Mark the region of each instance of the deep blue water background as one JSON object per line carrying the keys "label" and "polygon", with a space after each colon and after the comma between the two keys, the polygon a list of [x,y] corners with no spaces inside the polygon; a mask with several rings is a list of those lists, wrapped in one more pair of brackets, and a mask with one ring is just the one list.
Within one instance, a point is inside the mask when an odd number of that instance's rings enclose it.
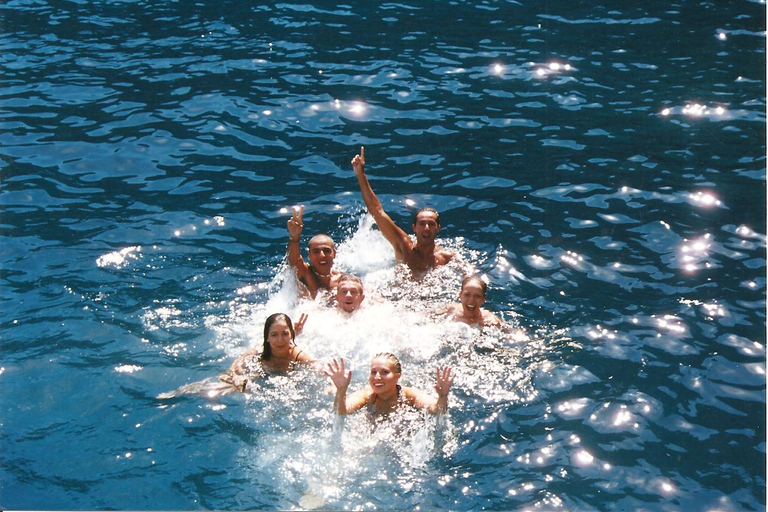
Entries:
{"label": "deep blue water background", "polygon": [[[465,1],[259,4],[245,1],[190,2],[9,0],[0,7],[0,230],[0,344],[0,508],[11,509],[287,509],[306,506],[307,488],[330,509],[571,510],[765,510],[765,323],[766,200],[765,177],[765,2]],[[306,203],[307,230],[332,234],[340,243],[340,265],[377,276],[381,263],[351,264],[373,253],[386,262],[387,246],[354,243],[355,236],[373,237],[349,162],[364,144],[372,184],[395,219],[406,227],[415,206],[432,205],[442,212],[442,236],[491,279],[488,308],[517,323],[539,340],[507,359],[480,362],[485,377],[461,359],[445,447],[405,462],[400,451],[381,457],[346,448],[346,466],[316,446],[333,437],[333,422],[318,379],[278,384],[269,400],[239,396],[211,402],[195,396],[161,404],[157,394],[218,373],[257,337],[266,309],[281,302],[286,208]],[[444,347],[433,357],[410,356],[414,375],[456,355]],[[301,396],[286,405],[282,385]]]}

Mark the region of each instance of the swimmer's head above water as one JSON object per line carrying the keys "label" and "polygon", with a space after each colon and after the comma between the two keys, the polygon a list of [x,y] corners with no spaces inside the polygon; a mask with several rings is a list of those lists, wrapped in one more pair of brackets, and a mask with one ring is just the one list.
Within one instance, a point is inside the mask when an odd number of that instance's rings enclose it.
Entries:
{"label": "swimmer's head above water", "polygon": [[311,264],[311,270],[321,277],[326,277],[330,275],[332,267],[334,263],[336,252],[335,244],[333,240],[329,235],[323,234],[318,234],[311,238],[308,245],[308,257]]}
{"label": "swimmer's head above water", "polygon": [[337,302],[338,309],[347,313],[352,313],[359,309],[361,304],[365,298],[362,280],[354,275],[348,274],[342,274],[338,280],[335,297]]}
{"label": "swimmer's head above water", "polygon": [[337,389],[333,407],[338,415],[346,415],[366,407],[371,414],[383,414],[392,412],[402,405],[406,405],[435,414],[446,413],[448,406],[448,396],[454,377],[450,367],[436,368],[436,386],[437,398],[415,388],[398,386],[402,371],[399,359],[391,353],[380,353],[372,358],[367,386],[347,397],[347,389],[351,381],[351,371],[346,370],[344,360],[340,359],[327,364],[327,368],[324,373],[332,380]]}
{"label": "swimmer's head above water", "polygon": [[439,214],[436,209],[429,207],[424,207],[417,211],[413,218],[412,228],[416,236],[417,244],[434,244],[436,236],[439,232],[441,227]]}
{"label": "swimmer's head above water", "polygon": [[336,252],[335,244],[332,238],[325,234],[319,234],[312,237],[308,245],[308,259],[309,263],[305,262],[301,255],[300,239],[303,229],[303,218],[304,206],[293,207],[293,216],[286,222],[289,233],[289,239],[287,255],[289,266],[295,270],[297,279],[305,286],[311,298],[315,298],[319,289],[332,290],[335,286],[335,282],[340,272],[333,268]]}
{"label": "swimmer's head above water", "polygon": [[453,252],[440,247],[435,244],[435,240],[440,228],[439,213],[433,208],[423,208],[417,212],[412,225],[416,240],[415,244],[409,235],[397,225],[385,210],[372,188],[365,172],[365,147],[360,147],[360,153],[355,156],[351,163],[359,184],[362,196],[367,208],[385,239],[391,244],[394,250],[396,260],[406,264],[417,276],[437,266],[448,264],[454,256]]}
{"label": "swimmer's head above water", "polygon": [[398,400],[400,391],[398,383],[402,373],[402,368],[399,359],[394,355],[390,353],[380,353],[375,355],[371,362],[369,377],[369,385],[375,396],[374,401],[383,400]]}
{"label": "swimmer's head above water", "polygon": [[487,284],[479,275],[473,275],[465,278],[462,282],[459,297],[464,313],[469,317],[478,317],[482,311],[481,307],[485,302],[487,298]]}
{"label": "swimmer's head above water", "polygon": [[273,345],[277,351],[293,344],[295,337],[295,332],[293,324],[289,316],[283,313],[276,313],[268,317],[265,322],[264,329],[264,339],[261,359],[267,361],[272,357],[273,349]]}

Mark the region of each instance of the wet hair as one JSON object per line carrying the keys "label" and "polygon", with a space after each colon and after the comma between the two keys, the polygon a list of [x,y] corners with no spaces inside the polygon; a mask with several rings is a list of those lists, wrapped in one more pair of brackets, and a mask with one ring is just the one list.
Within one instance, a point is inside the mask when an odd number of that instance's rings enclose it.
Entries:
{"label": "wet hair", "polygon": [[272,357],[271,346],[268,341],[270,329],[271,329],[272,325],[278,321],[283,321],[287,324],[291,334],[291,339],[295,340],[295,331],[291,320],[289,316],[283,313],[276,313],[271,315],[266,319],[264,327],[264,336],[263,349],[260,358],[262,360],[268,360]]}
{"label": "wet hair", "polygon": [[344,282],[351,282],[357,284],[362,292],[364,289],[362,280],[358,277],[354,275],[347,273],[343,273],[339,278],[337,283],[339,285]]}
{"label": "wet hair", "polygon": [[431,207],[424,207],[417,211],[413,218],[413,223],[411,224],[415,225],[417,221],[419,214],[426,212],[434,213],[436,217],[436,222],[439,228],[440,226],[440,216],[436,209]]}
{"label": "wet hair", "polygon": [[461,290],[462,292],[466,284],[472,281],[476,281],[480,283],[482,290],[484,295],[487,295],[487,283],[479,275],[475,274],[464,278],[461,285]]}
{"label": "wet hair", "polygon": [[394,368],[395,373],[402,374],[402,369],[401,364],[398,358],[394,354],[386,352],[382,352],[375,355],[372,360],[380,358],[386,360],[392,364]]}

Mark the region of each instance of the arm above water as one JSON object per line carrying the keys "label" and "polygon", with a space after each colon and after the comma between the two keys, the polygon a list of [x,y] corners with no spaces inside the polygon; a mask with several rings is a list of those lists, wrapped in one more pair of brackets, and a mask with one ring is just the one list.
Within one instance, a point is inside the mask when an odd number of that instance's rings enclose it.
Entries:
{"label": "arm above water", "polygon": [[484,310],[483,321],[483,326],[485,327],[498,328],[510,341],[519,342],[530,341],[530,338],[524,330],[517,328],[502,320],[494,314]]}
{"label": "arm above water", "polygon": [[441,308],[434,310],[429,313],[429,317],[434,320],[442,317],[448,317],[454,315],[457,309],[457,308],[461,308],[461,304],[450,304]]}
{"label": "arm above water", "polygon": [[304,205],[297,207],[293,207],[293,215],[287,222],[287,226],[289,234],[289,238],[287,252],[288,264],[295,270],[297,278],[303,283],[307,283],[307,277],[310,271],[309,266],[303,259],[301,255],[300,237],[303,230],[303,219]]}
{"label": "arm above water", "polygon": [[336,387],[336,392],[334,400],[334,409],[337,414],[341,416],[357,411],[365,405],[367,401],[367,394],[366,390],[358,391],[347,398],[347,390],[351,380],[351,371],[346,371],[343,358],[340,358],[338,362],[335,358],[331,363],[327,363],[327,368],[324,373],[326,376],[330,377]]}
{"label": "arm above water", "polygon": [[448,409],[448,395],[455,376],[449,366],[442,369],[438,367],[436,371],[437,382],[435,388],[437,394],[437,398],[415,388],[402,388],[407,402],[419,409],[425,410],[431,414],[445,414]]}
{"label": "arm above water", "polygon": [[369,212],[373,217],[382,234],[392,246],[394,248],[396,259],[402,261],[406,260],[413,248],[413,243],[408,234],[395,224],[391,218],[384,210],[380,201],[372,189],[364,170],[365,164],[364,147],[361,147],[360,153],[353,158],[352,162],[352,166],[358,181],[364,201]]}

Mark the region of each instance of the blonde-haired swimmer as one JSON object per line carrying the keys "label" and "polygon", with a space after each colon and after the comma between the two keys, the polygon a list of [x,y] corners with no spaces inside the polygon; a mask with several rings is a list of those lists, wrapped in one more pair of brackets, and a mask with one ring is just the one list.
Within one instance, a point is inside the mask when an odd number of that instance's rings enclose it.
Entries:
{"label": "blonde-haired swimmer", "polygon": [[339,278],[337,283],[335,296],[337,309],[346,313],[351,314],[358,310],[365,297],[362,280],[354,275],[348,274],[342,274]]}
{"label": "blonde-haired swimmer", "polygon": [[264,327],[264,340],[262,350],[252,349],[239,356],[224,375],[220,376],[220,380],[231,385],[241,391],[246,391],[249,382],[255,378],[266,375],[281,375],[285,374],[301,365],[311,365],[316,362],[310,355],[295,345],[295,338],[302,330],[307,318],[307,314],[302,314],[295,328],[289,316],[283,313],[275,313],[266,319]]}
{"label": "blonde-haired swimmer", "polygon": [[375,354],[371,364],[367,386],[347,397],[347,390],[351,380],[351,371],[346,371],[343,358],[328,364],[324,374],[331,378],[336,388],[334,411],[340,415],[346,415],[366,407],[369,413],[376,415],[390,413],[402,405],[406,405],[435,414],[444,414],[448,407],[448,395],[455,376],[450,367],[436,368],[436,398],[423,391],[409,387],[402,387],[398,384],[402,370],[400,362],[397,357],[390,353]]}
{"label": "blonde-haired swimmer", "polygon": [[295,270],[297,279],[305,285],[310,297],[314,300],[319,289],[332,290],[334,289],[341,274],[339,270],[332,268],[336,254],[335,244],[331,237],[325,234],[317,234],[308,241],[308,255],[309,263],[305,262],[301,255],[300,244],[300,239],[303,228],[303,219],[304,205],[293,208],[293,216],[286,222],[289,233],[289,239],[287,253],[288,263]]}

